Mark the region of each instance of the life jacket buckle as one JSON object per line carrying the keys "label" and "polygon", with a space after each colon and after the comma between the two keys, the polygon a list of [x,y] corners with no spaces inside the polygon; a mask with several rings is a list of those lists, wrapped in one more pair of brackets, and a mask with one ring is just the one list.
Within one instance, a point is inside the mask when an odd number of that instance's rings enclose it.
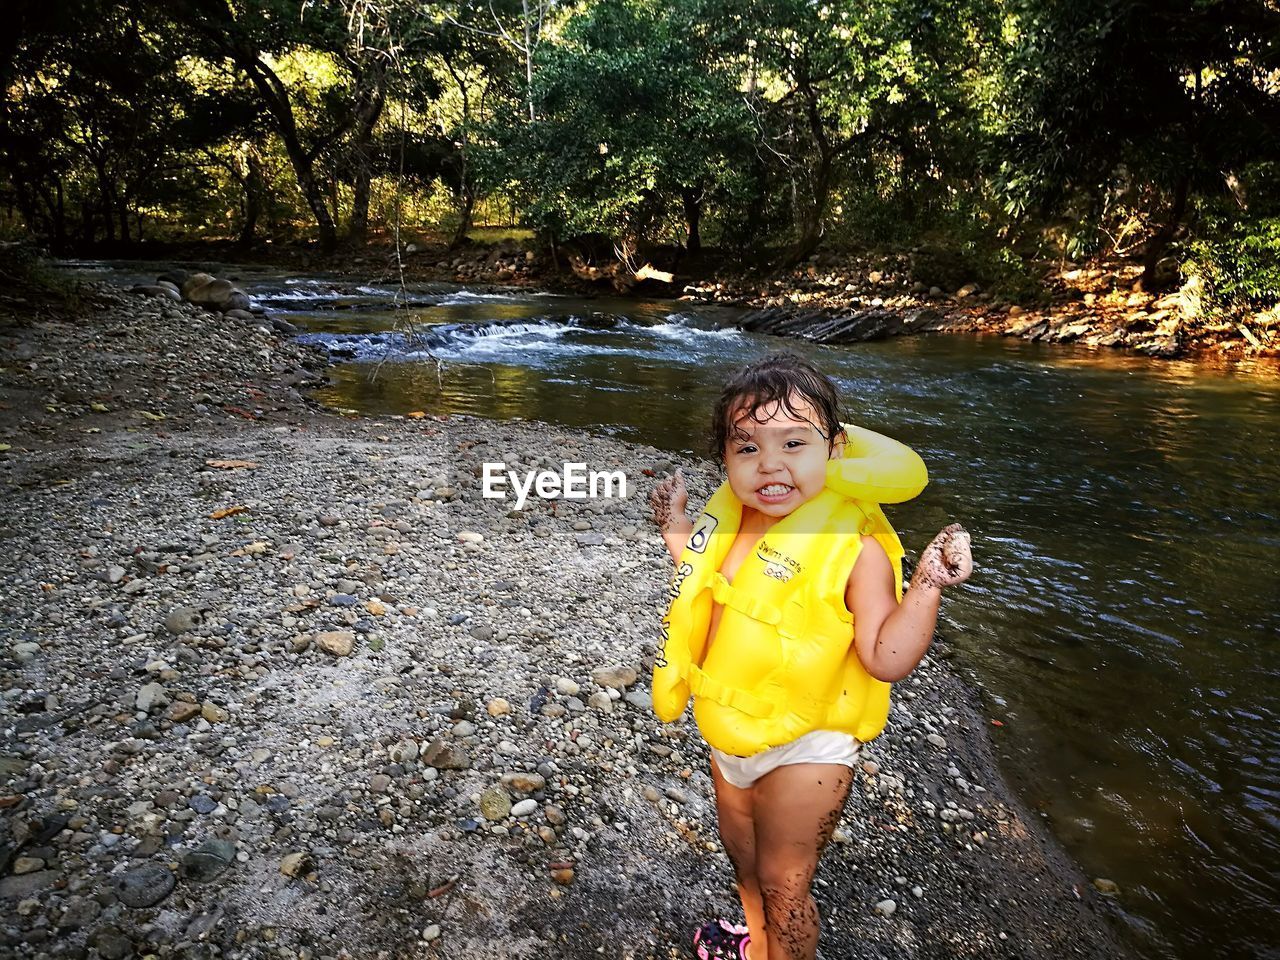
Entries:
{"label": "life jacket buckle", "polygon": [[782,611],[775,605],[734,587],[723,575],[717,572],[712,580],[712,591],[715,602],[740,613],[751,619],[776,627],[783,619]]}

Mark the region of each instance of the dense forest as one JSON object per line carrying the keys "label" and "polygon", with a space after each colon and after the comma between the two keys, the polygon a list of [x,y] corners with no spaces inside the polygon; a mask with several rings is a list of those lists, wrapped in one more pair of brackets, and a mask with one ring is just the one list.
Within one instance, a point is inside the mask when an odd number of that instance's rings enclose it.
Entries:
{"label": "dense forest", "polygon": [[752,265],[796,263],[822,249],[915,247],[959,259],[990,282],[1016,287],[1036,259],[1129,258],[1147,290],[1194,282],[1216,311],[1267,311],[1280,298],[1280,10],[1272,0],[665,0],[461,0],[442,3],[393,0],[60,0],[14,0],[0,47],[4,89],[1,228],[12,239],[33,237],[55,254],[137,250],[149,243],[234,239],[248,252],[266,243],[308,242],[322,253],[425,236],[460,245],[479,222],[520,228],[547,245],[594,237],[624,263],[654,247]]}

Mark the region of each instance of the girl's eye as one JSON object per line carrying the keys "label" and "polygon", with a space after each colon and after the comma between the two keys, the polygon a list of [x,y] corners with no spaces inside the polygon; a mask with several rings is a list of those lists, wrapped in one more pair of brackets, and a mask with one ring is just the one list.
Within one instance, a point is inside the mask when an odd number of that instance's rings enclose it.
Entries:
{"label": "girl's eye", "polygon": [[801,440],[791,440],[786,443],[787,448],[794,449],[806,445],[805,441]]}
{"label": "girl's eye", "polygon": [[747,454],[756,452],[756,447],[753,445],[746,445],[738,448],[737,453],[740,454]]}

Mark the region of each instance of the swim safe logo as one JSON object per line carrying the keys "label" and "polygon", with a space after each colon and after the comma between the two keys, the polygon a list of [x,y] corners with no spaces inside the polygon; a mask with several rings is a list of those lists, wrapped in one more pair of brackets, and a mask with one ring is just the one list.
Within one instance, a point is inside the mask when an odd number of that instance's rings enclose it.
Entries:
{"label": "swim safe logo", "polygon": [[512,491],[516,496],[516,510],[523,509],[531,492],[542,499],[566,499],[571,500],[624,497],[628,495],[627,477],[623,471],[591,471],[585,462],[565,462],[559,472],[552,470],[526,471],[523,476],[508,468],[506,462],[484,462],[482,478],[482,496],[487,499],[507,499]]}

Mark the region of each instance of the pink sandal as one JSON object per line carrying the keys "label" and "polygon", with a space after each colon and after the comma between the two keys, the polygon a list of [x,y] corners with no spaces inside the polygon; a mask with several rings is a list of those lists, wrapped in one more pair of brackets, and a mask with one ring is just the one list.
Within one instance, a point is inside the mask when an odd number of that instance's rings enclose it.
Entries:
{"label": "pink sandal", "polygon": [[699,960],[747,960],[747,952],[750,938],[747,926],[731,924],[723,919],[715,919],[707,922],[694,934],[693,941],[695,952]]}

